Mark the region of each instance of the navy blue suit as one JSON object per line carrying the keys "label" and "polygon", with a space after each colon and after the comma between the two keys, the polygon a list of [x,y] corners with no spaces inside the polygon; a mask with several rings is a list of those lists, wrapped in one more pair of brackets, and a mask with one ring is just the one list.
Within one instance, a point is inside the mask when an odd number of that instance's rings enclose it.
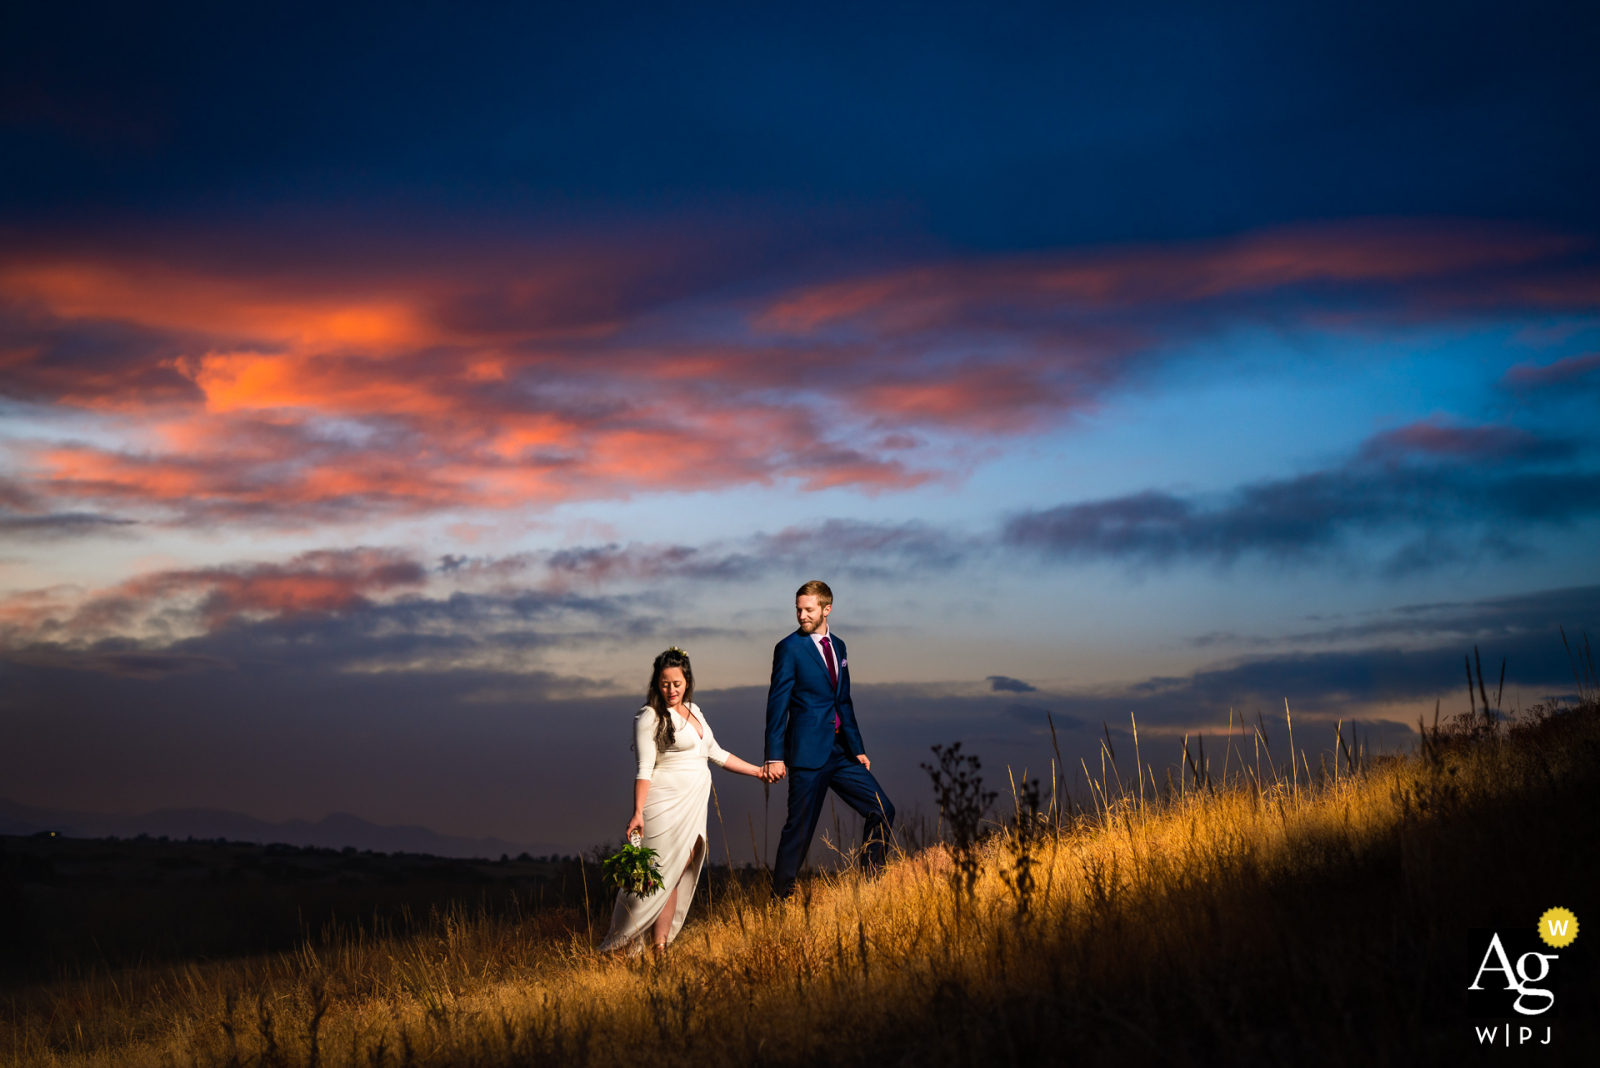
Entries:
{"label": "navy blue suit", "polygon": [[838,669],[838,687],[831,681],[824,658],[811,637],[795,631],[776,645],[767,705],[765,760],[784,760],[789,784],[787,811],[774,868],[774,893],[781,898],[790,894],[813,837],[829,788],[865,820],[866,851],[862,861],[873,868],[882,864],[895,809],[873,776],[855,757],[865,751],[850,695],[848,654],[843,642],[829,634]]}

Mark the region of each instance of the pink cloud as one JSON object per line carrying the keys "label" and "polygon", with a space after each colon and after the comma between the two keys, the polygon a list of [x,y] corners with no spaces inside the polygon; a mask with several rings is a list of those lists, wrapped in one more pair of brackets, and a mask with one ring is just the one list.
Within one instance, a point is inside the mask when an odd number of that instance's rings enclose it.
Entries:
{"label": "pink cloud", "polygon": [[1370,461],[1393,461],[1411,458],[1426,458],[1457,461],[1493,461],[1551,455],[1565,451],[1565,446],[1517,427],[1504,425],[1461,426],[1437,419],[1416,422],[1375,435],[1362,447],[1361,458]]}
{"label": "pink cloud", "polygon": [[[1570,237],[1493,225],[1395,221],[1284,228],[1217,241],[1171,246],[1116,247],[1059,254],[998,257],[983,262],[953,261],[865,278],[810,286],[775,300],[757,319],[762,328],[804,334],[838,323],[863,323],[880,332],[897,333],[990,322],[1005,309],[1108,311],[1178,305],[1302,286],[1415,283],[1464,276],[1481,270],[1534,264],[1583,248],[1583,242]],[[1593,302],[1597,291],[1578,286],[1570,296],[1581,303]]]}
{"label": "pink cloud", "polygon": [[[534,253],[491,247],[276,261],[252,268],[180,251],[157,257],[36,247],[0,256],[0,392],[102,422],[96,440],[25,444],[16,492],[150,513],[170,521],[225,516],[294,525],[373,513],[544,507],[560,501],[755,483],[893,491],[942,476],[931,439],[975,441],[1034,432],[1099,404],[1106,391],[1161,359],[1174,343],[1237,315],[1279,315],[1271,301],[1288,290],[1310,303],[1292,314],[1324,323],[1361,320],[1375,292],[1443,316],[1502,303],[1600,305],[1600,286],[1567,260],[1580,243],[1562,236],[1481,224],[1373,223],[1289,228],[1215,241],[950,260],[800,286],[758,298],[727,295],[742,280],[734,258],[659,239],[634,250],[574,246]],[[1328,294],[1361,293],[1348,307]]]}
{"label": "pink cloud", "polygon": [[1578,383],[1600,369],[1600,352],[1567,357],[1544,366],[1530,363],[1518,364],[1507,371],[1502,380],[1502,384],[1513,389],[1534,389]]}
{"label": "pink cloud", "polygon": [[265,619],[313,613],[337,613],[368,604],[372,597],[420,587],[426,576],[421,566],[407,555],[390,550],[356,549],[308,551],[285,563],[166,570],[147,573],[107,588],[85,594],[65,588],[14,593],[0,600],[0,643],[13,647],[39,642],[79,645],[109,638],[153,639],[160,645],[184,634],[214,631],[240,619]]}

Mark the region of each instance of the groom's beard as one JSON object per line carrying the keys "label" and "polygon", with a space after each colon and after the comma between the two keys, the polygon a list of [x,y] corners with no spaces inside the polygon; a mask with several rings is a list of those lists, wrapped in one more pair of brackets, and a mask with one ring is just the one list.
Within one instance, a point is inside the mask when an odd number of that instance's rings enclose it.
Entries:
{"label": "groom's beard", "polygon": [[799,624],[799,629],[802,635],[809,636],[813,634],[820,626],[822,622],[817,622],[809,623],[803,622]]}

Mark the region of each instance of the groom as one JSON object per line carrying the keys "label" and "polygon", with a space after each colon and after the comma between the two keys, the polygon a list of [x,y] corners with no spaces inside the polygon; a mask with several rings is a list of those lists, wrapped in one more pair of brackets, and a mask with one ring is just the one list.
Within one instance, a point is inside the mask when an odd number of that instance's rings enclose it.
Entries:
{"label": "groom", "polygon": [[882,866],[895,809],[872,775],[851,701],[847,653],[844,644],[828,631],[833,597],[826,583],[814,580],[801,586],[796,595],[797,630],[776,645],[767,705],[764,777],[772,782],[789,775],[787,817],[779,842],[774,875],[774,895],[785,900],[792,892],[830,788],[865,820],[866,847],[862,862],[870,872]]}

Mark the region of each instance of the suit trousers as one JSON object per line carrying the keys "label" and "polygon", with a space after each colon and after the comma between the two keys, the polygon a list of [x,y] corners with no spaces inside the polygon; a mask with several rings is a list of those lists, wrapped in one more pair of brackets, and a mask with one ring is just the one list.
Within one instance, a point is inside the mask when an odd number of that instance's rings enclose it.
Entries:
{"label": "suit trousers", "polygon": [[827,793],[830,788],[854,811],[864,819],[865,848],[861,862],[870,872],[882,866],[895,813],[895,809],[871,773],[847,750],[841,737],[837,735],[826,765],[819,769],[788,769],[787,818],[781,834],[774,870],[774,895],[781,899],[790,896],[814,835]]}

